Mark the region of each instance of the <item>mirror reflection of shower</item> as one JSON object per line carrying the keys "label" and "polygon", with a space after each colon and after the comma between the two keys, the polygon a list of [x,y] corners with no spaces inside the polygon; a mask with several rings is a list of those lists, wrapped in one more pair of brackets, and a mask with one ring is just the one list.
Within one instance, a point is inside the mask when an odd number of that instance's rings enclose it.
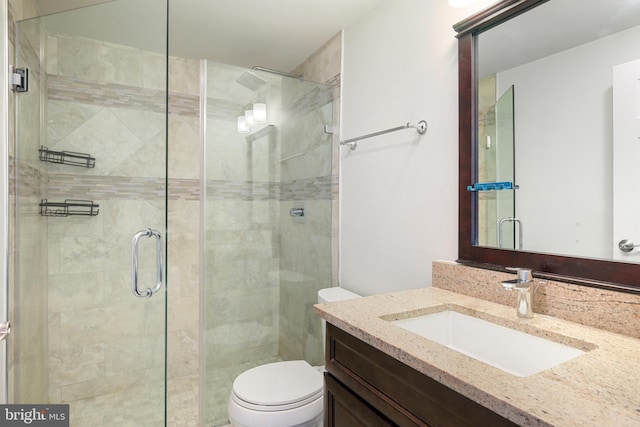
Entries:
{"label": "mirror reflection of shower", "polygon": [[[514,87],[512,86],[498,98],[496,92],[496,76],[492,75],[482,79],[479,84],[478,117],[478,182],[515,182],[514,140]],[[513,249],[522,247],[522,225],[516,217],[515,206],[515,189],[483,191],[478,192],[478,214],[477,241],[480,246],[498,247]]]}

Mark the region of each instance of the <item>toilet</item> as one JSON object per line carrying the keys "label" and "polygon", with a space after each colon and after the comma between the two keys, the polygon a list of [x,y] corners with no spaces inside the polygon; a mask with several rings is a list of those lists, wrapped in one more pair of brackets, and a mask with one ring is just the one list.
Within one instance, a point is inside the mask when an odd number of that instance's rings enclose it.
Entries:
{"label": "toilet", "polygon": [[[303,360],[293,360],[262,365],[248,370],[239,375],[234,381],[228,404],[228,415],[232,427],[318,427],[323,425],[323,375],[324,367],[313,367]],[[322,303],[359,298],[359,295],[339,287],[320,289],[317,302]],[[325,321],[322,319],[323,349],[325,340]]]}

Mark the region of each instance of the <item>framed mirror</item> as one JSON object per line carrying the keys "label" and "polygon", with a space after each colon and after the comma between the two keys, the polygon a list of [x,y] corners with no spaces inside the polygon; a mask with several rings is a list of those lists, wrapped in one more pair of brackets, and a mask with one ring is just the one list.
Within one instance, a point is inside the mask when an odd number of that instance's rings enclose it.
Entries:
{"label": "framed mirror", "polygon": [[459,56],[459,262],[499,269],[506,267],[526,267],[534,269],[538,276],[553,278],[557,276],[580,283],[640,293],[640,249],[633,248],[633,241],[640,245],[640,187],[640,161],[640,119],[640,3],[621,0],[593,0],[586,7],[581,0],[504,0],[453,26],[458,34]]}

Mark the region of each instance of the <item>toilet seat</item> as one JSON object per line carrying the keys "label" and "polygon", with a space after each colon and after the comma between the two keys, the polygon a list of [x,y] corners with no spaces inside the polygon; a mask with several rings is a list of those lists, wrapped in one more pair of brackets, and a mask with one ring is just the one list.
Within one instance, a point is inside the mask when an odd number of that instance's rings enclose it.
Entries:
{"label": "toilet seat", "polygon": [[257,411],[266,412],[284,411],[301,407],[323,398],[323,378],[321,373],[303,360],[292,361],[278,362],[259,366],[246,371],[238,376],[234,381],[231,396],[232,400],[237,404],[245,408]]}

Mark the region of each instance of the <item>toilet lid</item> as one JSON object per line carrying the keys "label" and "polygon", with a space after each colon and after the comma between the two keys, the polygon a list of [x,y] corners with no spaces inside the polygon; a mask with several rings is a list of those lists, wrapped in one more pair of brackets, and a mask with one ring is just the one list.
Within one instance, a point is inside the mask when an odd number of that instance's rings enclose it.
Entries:
{"label": "toilet lid", "polygon": [[255,405],[266,406],[277,406],[288,405],[308,399],[317,395],[321,395],[323,390],[323,378],[321,373],[303,360],[279,362],[259,366],[246,371],[238,376],[233,383],[233,394],[244,401]]}

